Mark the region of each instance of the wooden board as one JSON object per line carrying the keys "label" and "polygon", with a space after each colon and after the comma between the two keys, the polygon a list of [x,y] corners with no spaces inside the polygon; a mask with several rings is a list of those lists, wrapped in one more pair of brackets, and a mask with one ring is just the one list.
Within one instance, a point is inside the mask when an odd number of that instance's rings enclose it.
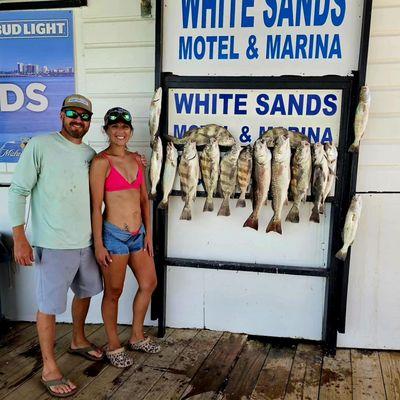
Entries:
{"label": "wooden board", "polygon": [[171,365],[147,394],[143,400],[158,400],[179,399],[200,367],[222,335],[222,332],[206,330],[202,330],[193,339],[190,344]]}
{"label": "wooden board", "polygon": [[386,394],[388,400],[395,400],[400,399],[400,352],[394,352],[384,351],[379,353],[380,363],[381,365]]}
{"label": "wooden board", "polygon": [[25,329],[19,330],[13,334],[11,334],[11,337],[5,342],[0,345],[0,363],[1,361],[1,357],[6,354],[18,348],[28,341],[34,339],[37,335],[36,324],[32,324]]}
{"label": "wooden board", "polygon": [[365,350],[351,350],[352,371],[353,383],[353,400],[362,400],[366,399],[377,400],[385,400],[386,398],[382,374],[379,359],[378,352]]}
{"label": "wooden board", "polygon": [[295,346],[285,346],[273,345],[270,350],[253,392],[251,396],[252,400],[271,400],[284,399],[287,385],[296,348]]}
{"label": "wooden board", "polygon": [[197,334],[198,330],[191,329],[175,330],[167,339],[160,353],[151,355],[145,361],[137,370],[133,370],[130,376],[118,390],[113,394],[112,399],[114,400],[127,399],[135,392],[135,400],[142,399],[151,389],[157,382],[164,373],[180,355],[184,349],[188,347],[191,341]]}
{"label": "wooden board", "polygon": [[270,344],[266,344],[253,340],[248,340],[239,356],[239,358],[228,378],[228,383],[223,392],[219,394],[218,399],[224,400],[247,399],[249,398],[254,388],[270,348]]}
{"label": "wooden board", "polygon": [[226,331],[222,336],[193,379],[188,387],[185,391],[182,399],[200,400],[211,399],[217,394],[233,366],[236,359],[243,347],[247,339],[247,335],[227,333]]}
{"label": "wooden board", "polygon": [[323,362],[320,385],[320,400],[352,400],[352,376],[351,367],[350,350],[338,349],[335,357],[329,357],[327,356],[323,358]]}

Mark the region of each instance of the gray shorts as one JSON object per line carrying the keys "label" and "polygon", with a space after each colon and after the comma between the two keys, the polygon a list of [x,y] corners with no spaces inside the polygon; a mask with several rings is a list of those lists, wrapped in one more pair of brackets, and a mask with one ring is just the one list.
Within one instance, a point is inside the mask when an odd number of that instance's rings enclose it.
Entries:
{"label": "gray shorts", "polygon": [[80,298],[84,298],[91,297],[99,293],[103,290],[103,286],[100,271],[91,247],[81,249],[61,250],[35,247],[36,292],[39,311],[49,315],[60,314],[66,311],[68,289],[71,288],[76,296]]}

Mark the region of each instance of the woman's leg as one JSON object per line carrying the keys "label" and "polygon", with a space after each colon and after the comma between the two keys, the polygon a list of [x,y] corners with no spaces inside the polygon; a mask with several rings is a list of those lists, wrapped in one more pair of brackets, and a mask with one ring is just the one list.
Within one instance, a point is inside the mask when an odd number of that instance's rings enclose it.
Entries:
{"label": "woman's leg", "polygon": [[122,346],[118,337],[117,326],[118,306],[118,302],[123,290],[124,283],[129,255],[112,255],[112,261],[108,267],[100,267],[104,278],[104,293],[102,303],[102,314],[108,340],[108,348],[110,351],[115,350]]}
{"label": "woman's leg", "polygon": [[143,324],[144,320],[151,298],[151,296],[157,285],[157,280],[154,262],[153,258],[149,255],[147,251],[139,251],[130,255],[129,260],[129,265],[135,276],[139,287],[134,299],[133,306],[133,313],[132,332],[130,342],[134,343],[140,340],[144,339]]}

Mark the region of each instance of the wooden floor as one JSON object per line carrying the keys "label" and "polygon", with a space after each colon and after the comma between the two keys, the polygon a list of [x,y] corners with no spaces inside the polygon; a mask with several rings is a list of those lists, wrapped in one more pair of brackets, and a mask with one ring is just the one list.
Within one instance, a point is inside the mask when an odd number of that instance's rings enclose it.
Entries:
{"label": "wooden floor", "polygon": [[[104,399],[157,399],[161,400],[174,399],[239,399],[313,399],[344,400],[349,399],[400,400],[400,352],[382,351],[338,350],[335,358],[324,357],[319,346],[310,344],[287,345],[263,343],[245,335],[194,329],[168,329],[165,337],[159,341],[163,347],[161,354],[153,355],[134,353],[135,365],[122,371],[102,362],[92,362],[66,352],[71,338],[71,324],[59,324],[57,328],[56,355],[60,369],[79,386],[80,390],[74,398],[91,400]],[[50,399],[40,382],[41,360],[35,325],[28,323],[14,323],[0,342],[0,399]],[[100,325],[87,325],[89,339],[99,345],[105,342],[104,328]],[[130,329],[125,326],[120,326],[121,340],[128,340]],[[155,335],[155,328],[147,328],[147,334]]]}

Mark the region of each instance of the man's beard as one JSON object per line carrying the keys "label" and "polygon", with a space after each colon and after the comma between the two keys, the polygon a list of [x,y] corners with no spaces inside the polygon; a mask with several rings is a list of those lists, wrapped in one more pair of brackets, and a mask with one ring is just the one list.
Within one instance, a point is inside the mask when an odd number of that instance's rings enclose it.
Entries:
{"label": "man's beard", "polygon": [[78,130],[71,129],[71,122],[70,124],[66,124],[64,121],[63,125],[63,129],[72,137],[77,139],[81,139],[87,133],[88,129],[85,130],[85,126],[82,124],[74,124],[80,126],[80,129]]}

